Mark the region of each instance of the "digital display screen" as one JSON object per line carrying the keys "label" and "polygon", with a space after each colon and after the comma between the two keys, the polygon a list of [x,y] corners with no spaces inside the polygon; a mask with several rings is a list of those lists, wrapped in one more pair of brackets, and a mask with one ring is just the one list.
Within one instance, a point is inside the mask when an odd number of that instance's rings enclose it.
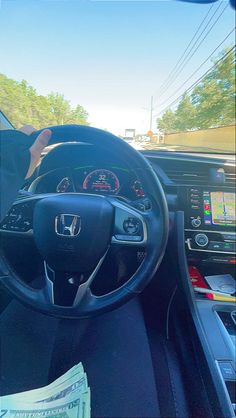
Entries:
{"label": "digital display screen", "polygon": [[204,191],[203,193],[204,215],[204,221],[205,225],[231,226],[236,226],[235,205],[235,193],[224,192],[218,191],[214,192]]}

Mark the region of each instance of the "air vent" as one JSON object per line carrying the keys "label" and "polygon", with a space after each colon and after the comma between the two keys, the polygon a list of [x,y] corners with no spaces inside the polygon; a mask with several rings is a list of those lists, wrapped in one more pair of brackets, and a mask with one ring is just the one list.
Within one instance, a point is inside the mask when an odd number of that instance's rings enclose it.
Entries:
{"label": "air vent", "polygon": [[179,184],[183,184],[190,185],[197,184],[199,185],[208,183],[208,172],[192,170],[191,171],[184,170],[186,171],[178,170],[174,170],[170,169],[165,171],[167,175],[174,183]]}
{"label": "air vent", "polygon": [[236,175],[235,171],[230,172],[225,170],[225,181],[226,185],[230,186],[235,187],[236,179]]}
{"label": "air vent", "polygon": [[[173,170],[175,169],[166,169],[165,171],[170,180],[175,183],[181,185],[203,185],[210,184],[210,178],[209,167],[201,166],[198,169],[194,168],[179,169]],[[236,178],[236,174],[233,167],[230,169],[224,167],[225,173],[225,185],[231,187],[235,187]]]}

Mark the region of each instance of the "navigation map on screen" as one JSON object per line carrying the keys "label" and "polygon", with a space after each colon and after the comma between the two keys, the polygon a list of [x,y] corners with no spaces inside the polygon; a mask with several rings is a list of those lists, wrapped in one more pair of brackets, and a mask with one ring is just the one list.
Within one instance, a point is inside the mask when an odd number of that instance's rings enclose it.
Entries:
{"label": "navigation map on screen", "polygon": [[217,225],[230,225],[234,226],[236,224],[235,207],[235,193],[219,192],[211,192],[210,194],[211,206],[211,212],[212,224]]}

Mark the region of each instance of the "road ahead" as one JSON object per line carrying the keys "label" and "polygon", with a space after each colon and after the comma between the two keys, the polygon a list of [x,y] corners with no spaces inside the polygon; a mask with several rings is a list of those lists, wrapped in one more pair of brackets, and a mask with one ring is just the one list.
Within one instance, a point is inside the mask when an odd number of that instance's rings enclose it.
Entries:
{"label": "road ahead", "polygon": [[186,152],[207,153],[215,153],[224,154],[226,150],[220,149],[214,149],[206,147],[191,147],[180,145],[157,144],[153,143],[152,143],[135,142],[131,144],[135,149],[140,150],[155,150],[159,151],[182,152]]}

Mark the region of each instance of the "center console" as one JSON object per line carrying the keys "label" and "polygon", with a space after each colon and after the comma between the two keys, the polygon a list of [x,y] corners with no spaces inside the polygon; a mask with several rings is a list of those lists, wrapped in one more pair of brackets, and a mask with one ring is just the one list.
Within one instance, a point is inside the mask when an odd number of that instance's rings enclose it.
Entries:
{"label": "center console", "polygon": [[233,189],[221,189],[218,187],[199,187],[190,187],[182,190],[182,197],[184,201],[185,211],[185,236],[187,247],[189,251],[194,251],[225,255],[230,261],[236,253],[236,237],[235,228],[236,224],[235,207],[235,193]]}
{"label": "center console", "polygon": [[[235,189],[220,185],[210,185],[206,186],[183,187],[180,191],[181,198],[185,216],[185,240],[188,265],[193,267],[199,272],[204,289],[211,291],[205,278],[209,276],[228,275],[235,279],[236,247],[236,236]],[[233,417],[236,409],[236,338],[236,306],[232,296],[231,302],[226,302],[220,297],[213,300],[207,299],[206,294],[197,291],[194,292],[195,298],[195,303],[202,325],[225,391],[225,395],[228,400]]]}
{"label": "center console", "polygon": [[214,302],[208,301],[202,298],[197,298],[196,301],[197,310],[213,357],[221,379],[225,391],[225,395],[231,407],[232,414],[232,418],[236,411],[236,352],[235,348],[236,338],[236,324],[235,320],[236,314],[235,305],[230,303],[223,303],[217,304]]}

